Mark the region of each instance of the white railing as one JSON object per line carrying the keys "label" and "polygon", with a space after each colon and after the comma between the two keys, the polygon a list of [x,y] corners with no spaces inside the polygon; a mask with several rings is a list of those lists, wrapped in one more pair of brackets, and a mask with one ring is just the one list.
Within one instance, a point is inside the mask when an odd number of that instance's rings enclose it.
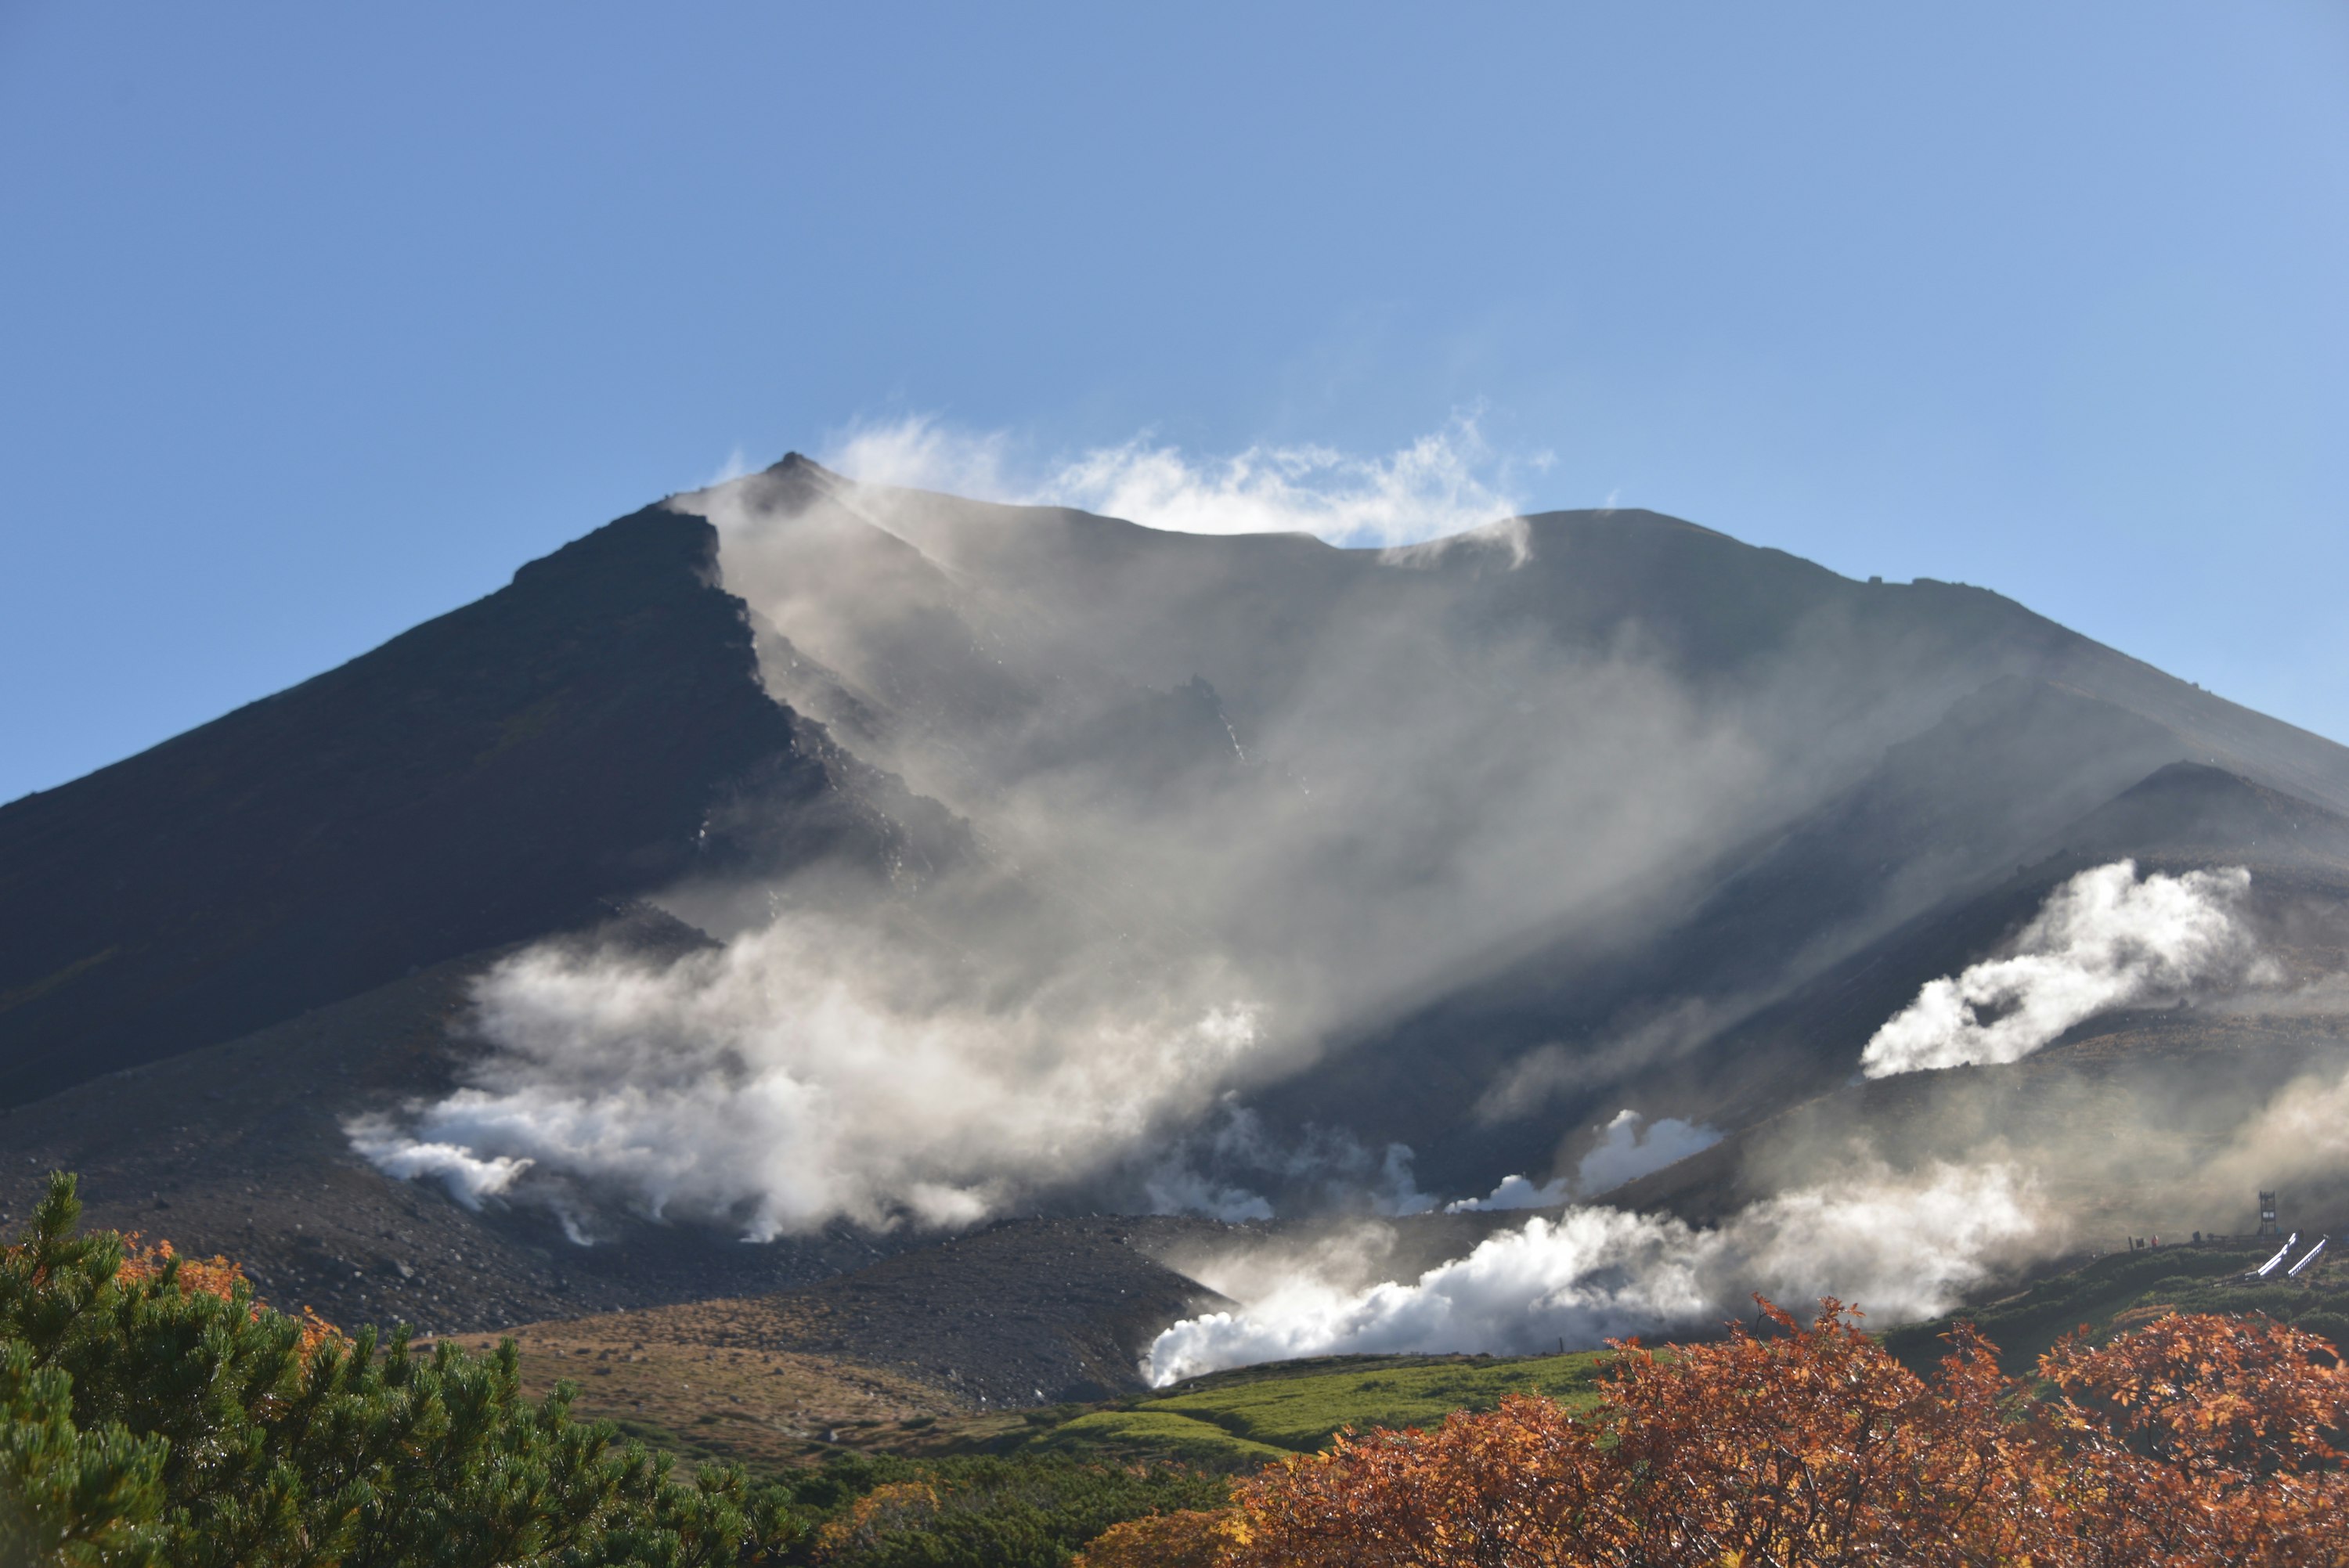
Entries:
{"label": "white railing", "polygon": [[2295,1230],[2285,1241],[2282,1247],[2261,1266],[2240,1276],[2246,1280],[2265,1279],[2281,1264],[2299,1241],[2299,1233]]}

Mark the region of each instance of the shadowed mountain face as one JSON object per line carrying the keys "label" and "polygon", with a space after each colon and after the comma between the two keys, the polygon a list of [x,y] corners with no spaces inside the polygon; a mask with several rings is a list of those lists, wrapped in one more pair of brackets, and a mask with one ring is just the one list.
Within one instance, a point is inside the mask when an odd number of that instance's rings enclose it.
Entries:
{"label": "shadowed mountain face", "polygon": [[[1613,1200],[1711,1220],[1811,1179],[1819,1150],[1864,1143],[1907,1166],[2033,1150],[2050,1188],[2087,1239],[2101,1245],[2129,1231],[2229,1233],[2242,1227],[2245,1198],[2254,1186],[2286,1186],[2313,1229],[2349,1212],[2349,1169],[2340,1138],[2295,1117],[2296,1105],[2332,1124],[2349,1051],[2349,817],[2206,766],[2171,764],[2068,825],[2028,863],[1973,897],[1950,899],[1707,1042],[1693,1076],[1722,1099],[1730,1137],[1701,1155],[1633,1181]],[[2156,873],[2237,865],[2251,872],[2251,917],[2274,974],[2250,995],[2175,998],[2095,1012],[2023,1061],[1859,1081],[1848,1069],[1870,1034],[1928,979],[2002,950],[2064,879],[2122,855]],[[1735,1068],[1740,1057],[1775,1064],[1766,1085]]]}
{"label": "shadowed mountain face", "polygon": [[[947,1230],[1011,1213],[1187,1209],[1238,1219],[1485,1193],[1506,1174],[1565,1175],[1619,1109],[1708,1123],[1730,1140],[1630,1191],[1698,1214],[1773,1190],[1829,1125],[1894,1136],[1929,1099],[1919,1079],[1847,1087],[1876,1031],[1934,981],[2006,951],[2073,877],[2127,857],[2164,874],[2248,868],[2248,919],[2313,1018],[2349,890],[2349,750],[2211,696],[1974,587],[1858,583],[1680,521],[1638,511],[1545,513],[1409,551],[1342,551],[1300,536],[1187,537],[1087,515],[860,485],[797,459],[623,519],[517,573],[512,584],[340,668],[73,784],[0,808],[0,1161],[65,1160],[89,1170],[102,1217],[169,1202],[183,1245],[251,1251],[270,1276],[444,1326],[798,1284]],[[328,1248],[262,1192],[315,1191],[349,1233]],[[2094,1018],[2023,1067],[1966,1068],[1970,1079],[2041,1083]],[[389,1253],[408,1247],[473,1264],[427,1288]],[[2187,1014],[2140,1037],[2185,1062]],[[774,1247],[708,1249],[700,1225]]]}
{"label": "shadowed mountain face", "polygon": [[771,805],[758,854],[788,861],[834,851],[874,855],[887,832],[850,798],[796,717],[760,690],[742,606],[714,585],[713,531],[701,521],[657,508],[625,519],[519,572],[510,586],[333,671],[67,786],[0,807],[0,1099],[18,1103],[80,1079],[238,1036],[453,956],[564,929],[598,916],[605,901],[666,885],[741,846],[709,840],[712,815],[749,792]]}
{"label": "shadowed mountain face", "polygon": [[[1379,1107],[1409,1103],[1419,1117],[1422,1171],[1454,1185],[1472,1185],[1492,1162],[1541,1168],[1556,1156],[1560,1129],[1602,1120],[1619,1104],[1651,1105],[1727,1127],[1849,1075],[1868,1036],[1934,975],[1954,973],[2013,934],[2067,875],[2127,856],[2173,870],[2217,864],[2258,866],[2263,884],[2302,859],[2261,852],[2246,801],[2283,802],[2312,824],[2333,814],[2209,767],[2183,764],[2194,742],[2134,711],[2043,681],[2006,676],[1961,700],[1925,733],[1889,748],[1857,783],[1723,862],[1683,920],[1613,953],[1579,939],[1555,944],[1394,1025],[1351,1058],[1343,1079],[1326,1092],[1285,1086],[1377,1134]],[[1449,1101],[1448,1129],[1432,1139],[1424,1130],[1433,1105]],[[1449,1057],[1455,1069],[1431,1076],[1425,1064]]]}

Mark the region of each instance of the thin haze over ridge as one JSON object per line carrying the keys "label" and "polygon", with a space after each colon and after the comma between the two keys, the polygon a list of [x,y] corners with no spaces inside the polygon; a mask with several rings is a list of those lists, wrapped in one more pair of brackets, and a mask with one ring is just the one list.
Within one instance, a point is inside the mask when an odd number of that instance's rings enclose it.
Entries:
{"label": "thin haze over ridge", "polygon": [[[1440,427],[1383,454],[1350,453],[1325,444],[1255,443],[1226,454],[1194,454],[1146,429],[1120,443],[1055,456],[1040,456],[1008,430],[975,431],[922,414],[854,425],[827,440],[818,454],[825,465],[857,481],[1013,504],[1067,507],[1169,531],[1206,534],[1299,531],[1342,547],[1390,548],[1421,544],[1500,524],[1528,511],[1525,475],[1545,473],[1556,461],[1547,449],[1522,455],[1500,450],[1486,438],[1475,411],[1460,411]],[[716,478],[721,483],[747,471],[739,450]]]}

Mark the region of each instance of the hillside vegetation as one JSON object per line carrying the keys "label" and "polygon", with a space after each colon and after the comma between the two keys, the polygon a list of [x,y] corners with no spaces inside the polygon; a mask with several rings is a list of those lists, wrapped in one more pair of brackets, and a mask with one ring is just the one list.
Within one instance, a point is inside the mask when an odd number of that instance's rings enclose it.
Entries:
{"label": "hillside vegetation", "polygon": [[1861,1564],[1873,1568],[2089,1568],[2339,1564],[2349,1543],[2349,1470],[2336,1446],[2349,1422],[2349,1374],[2324,1341],[2264,1319],[2171,1314],[2101,1346],[2067,1338],[2039,1361],[2040,1395],[2002,1373],[1993,1346],[1962,1327],[1930,1379],[1909,1371],[1829,1300],[1810,1326],[1765,1306],[1766,1337],[1745,1332],[1661,1357],[1634,1348],[1619,1357],[1592,1406],[1579,1412],[1540,1397],[1510,1395],[1495,1411],[1454,1413],[1434,1429],[1341,1435],[1327,1454],[1271,1465],[1236,1485],[1230,1505],[1129,1522],[1104,1532],[1080,1559],[1089,1568],[1738,1568]]}
{"label": "hillside vegetation", "polygon": [[1050,1567],[1121,1520],[1221,1504],[1228,1483],[1187,1466],[1099,1462],[1064,1454],[912,1459],[842,1453],[822,1468],[755,1482],[742,1466],[719,1462],[684,1470],[672,1455],[627,1439],[613,1423],[574,1418],[572,1384],[529,1398],[512,1340],[479,1355],[446,1341],[419,1355],[404,1333],[347,1335],[312,1315],[290,1316],[262,1305],[235,1264],[192,1260],[113,1233],[79,1233],[75,1179],[57,1174],[19,1242],[0,1251],[0,1563],[12,1568],[687,1568],[767,1562]]}
{"label": "hillside vegetation", "polygon": [[1237,1473],[1285,1457],[1319,1452],[1341,1430],[1433,1424],[1455,1409],[1491,1410],[1510,1394],[1537,1394],[1575,1408],[1597,1399],[1596,1380],[1611,1352],[1533,1357],[1341,1357],[1236,1371],[1194,1380],[1160,1396],[986,1413],[905,1413],[878,1375],[849,1364],[823,1365],[814,1358],[738,1354],[730,1359],[696,1346],[640,1344],[602,1361],[587,1359],[575,1343],[548,1345],[543,1329],[521,1348],[523,1387],[552,1387],[565,1373],[582,1379],[578,1408],[610,1412],[622,1433],[690,1458],[737,1461],[755,1470],[820,1465],[850,1455],[925,1461],[982,1455],[1007,1458],[1050,1455],[1113,1462],[1174,1462],[1210,1472]]}
{"label": "hillside vegetation", "polygon": [[1595,1375],[1609,1357],[1602,1352],[1567,1356],[1498,1359],[1488,1357],[1360,1357],[1340,1369],[1319,1370],[1326,1363],[1290,1364],[1268,1375],[1261,1371],[1221,1374],[1180,1386],[1164,1396],[1081,1414],[1048,1430],[1034,1441],[1043,1449],[1102,1454],[1163,1452],[1225,1469],[1251,1468],[1266,1460],[1320,1451],[1341,1429],[1424,1426],[1439,1422],[1454,1410],[1491,1410],[1511,1395],[1540,1395],[1574,1408],[1596,1400]]}
{"label": "hillside vegetation", "polygon": [[[2172,1313],[2167,1301],[2294,1300],[2304,1326],[2321,1322],[2336,1284],[2243,1287],[2227,1249],[2126,1254],[2045,1283],[1985,1315],[2024,1327],[2090,1306],[2106,1332],[2060,1339],[2018,1380],[1978,1331],[1960,1326],[1930,1376],[1914,1373],[1832,1303],[1807,1326],[1771,1307],[1765,1331],[1701,1345],[1547,1357],[1343,1357],[1206,1377],[1147,1398],[978,1417],[911,1416],[772,1456],[761,1480],[735,1463],[686,1468],[603,1422],[574,1418],[569,1382],[530,1398],[512,1340],[483,1353],[356,1334],[262,1305],[236,1266],[106,1233],[78,1235],[73,1179],[58,1175],[22,1239],[0,1255],[0,1563],[577,1568],[771,1563],[858,1568],[1266,1568],[1279,1565],[2309,1565],[2340,1563],[2349,1502],[2349,1375],[2323,1338],[2266,1315]],[[807,1367],[744,1366],[770,1380],[813,1375]]]}
{"label": "hillside vegetation", "polygon": [[753,1489],[741,1470],[718,1466],[680,1476],[668,1458],[618,1440],[609,1425],[572,1421],[564,1390],[534,1404],[520,1398],[512,1347],[478,1358],[446,1346],[420,1358],[399,1334],[386,1343],[264,1308],[233,1264],[194,1263],[108,1233],[79,1235],[74,1179],[58,1174],[22,1240],[0,1255],[0,1563],[260,1568],[269,1565],[642,1564],[670,1568],[722,1563],[787,1542],[800,1529],[777,1488]]}
{"label": "hillside vegetation", "polygon": [[[2349,1262],[2332,1247],[2299,1279],[2287,1279],[2281,1269],[2267,1281],[2246,1283],[2241,1276],[2273,1254],[2279,1243],[2274,1240],[2178,1244],[2111,1253],[2037,1283],[2013,1296],[1931,1322],[1894,1329],[1885,1336],[1886,1347],[1913,1369],[1923,1371],[1940,1357],[1943,1338],[1961,1318],[1999,1346],[2002,1364],[2011,1373],[2024,1373],[2064,1336],[2081,1329],[2099,1339],[2172,1313],[2254,1315],[2301,1328],[2339,1345],[2349,1344]],[[2292,1250],[2297,1259],[2317,1238],[2309,1235]]]}

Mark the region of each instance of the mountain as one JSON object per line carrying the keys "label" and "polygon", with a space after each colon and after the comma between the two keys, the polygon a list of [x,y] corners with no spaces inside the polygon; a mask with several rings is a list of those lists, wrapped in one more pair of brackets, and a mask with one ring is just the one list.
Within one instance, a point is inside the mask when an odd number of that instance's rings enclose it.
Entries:
{"label": "mountain", "polygon": [[236,1037],[453,957],[595,921],[609,902],[663,886],[745,846],[709,838],[730,802],[750,793],[773,804],[786,840],[757,850],[787,863],[833,852],[879,858],[898,837],[848,762],[760,689],[742,607],[714,584],[714,531],[702,521],[656,507],[618,521],[518,573],[511,585],[329,672],[68,785],[0,807],[0,1097],[17,1104],[92,1076]]}
{"label": "mountain", "polygon": [[[1192,1210],[1193,1241],[1273,1212],[1272,1232],[1568,1174],[1622,1109],[1702,1127],[1723,1140],[1622,1189],[1625,1202],[1713,1220],[1797,1181],[1826,1143],[1866,1142],[1898,1164],[2027,1141],[2079,1212],[2132,1225],[2127,1161],[2079,1159],[2075,1136],[2213,1073],[2230,1086],[2173,1156],[2209,1163],[2233,1126],[2327,1056],[2345,1015],[2327,983],[2349,963],[2349,749],[2218,698],[1973,586],[1857,581],[1686,521],[1637,511],[1547,512],[1405,550],[1343,550],[1301,535],[1184,536],[1086,514],[859,484],[794,456],[763,473],[646,508],[520,569],[510,585],[332,671],[62,788],[0,806],[0,1204],[51,1163],[84,1170],[94,1216],[247,1257],[267,1288],[351,1317],[386,1312],[443,1330],[819,1288],[843,1272],[957,1289],[941,1237],[1006,1219]],[[1853,1083],[1863,1047],[1930,983],[2004,953],[2075,877],[2125,858],[2168,877],[2245,868],[2266,976],[2098,1009],[2024,1062]],[[1103,1299],[993,1355],[1001,1387],[1048,1366],[1102,1385],[1148,1325]],[[1464,1247],[1497,1222],[1465,1214],[1425,1223]]]}
{"label": "mountain", "polygon": [[[1961,1159],[2001,1141],[2064,1152],[2046,1168],[2068,1211],[2104,1238],[2141,1228],[2229,1234],[2240,1227],[2250,1183],[2288,1174],[2299,1212],[2320,1220],[2349,1212],[2349,1167],[2327,1164],[2322,1147],[2266,1149],[2248,1171],[2241,1161],[2216,1161],[2265,1108],[2349,1068],[2349,1001],[2337,981],[2349,967],[2349,817],[2198,762],[2165,766],[2036,845],[2029,862],[1971,896],[1951,897],[1707,1043],[1702,1077],[1743,1100],[1724,1141],[1694,1159],[1640,1179],[1616,1195],[1620,1201],[1711,1219],[1802,1181],[1809,1157],[1827,1139],[1864,1138],[1911,1162]],[[1854,1083],[1847,1070],[1869,1035],[1930,975],[1951,974],[2002,944],[2070,875],[2126,855],[2148,871],[2182,873],[2220,864],[2250,870],[2267,954],[2281,971],[2261,994],[2189,1006],[2189,997],[2095,1012],[2023,1062]],[[1774,1082],[1759,1087],[1729,1065],[1744,1057],[1776,1063]],[[1785,1066],[1808,1057],[1811,1068],[1796,1077]]]}

